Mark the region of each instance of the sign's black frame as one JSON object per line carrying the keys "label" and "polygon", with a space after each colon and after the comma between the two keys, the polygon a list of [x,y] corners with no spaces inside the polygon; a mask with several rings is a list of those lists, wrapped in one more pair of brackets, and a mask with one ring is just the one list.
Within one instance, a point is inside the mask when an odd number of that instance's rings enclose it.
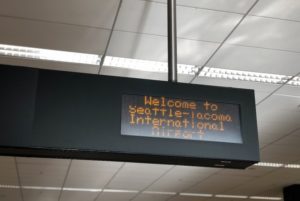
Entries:
{"label": "sign's black frame", "polygon": [[[253,90],[240,89],[157,81],[85,74],[7,66],[1,65],[0,70],[0,92],[1,96],[0,103],[0,127],[1,131],[0,140],[0,155],[44,157],[86,159],[156,163],[237,168],[244,168],[259,161],[259,154],[254,94]],[[243,144],[213,142],[191,141],[183,140],[125,136],[120,134],[121,108],[121,94],[148,94],[154,96],[165,96],[196,100],[210,100],[214,102],[220,102],[236,104],[240,105],[240,116]]]}

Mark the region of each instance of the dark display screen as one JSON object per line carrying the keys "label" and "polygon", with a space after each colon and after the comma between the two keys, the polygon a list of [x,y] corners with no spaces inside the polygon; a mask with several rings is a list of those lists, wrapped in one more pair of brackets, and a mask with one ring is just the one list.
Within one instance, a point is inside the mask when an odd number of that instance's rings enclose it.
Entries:
{"label": "dark display screen", "polygon": [[145,95],[122,95],[122,102],[121,127],[121,134],[123,135],[149,137],[178,139],[204,141],[208,141],[232,143],[243,143],[240,125],[240,116],[239,105],[235,104],[219,103],[206,100],[189,100],[159,96],[161,97]]}

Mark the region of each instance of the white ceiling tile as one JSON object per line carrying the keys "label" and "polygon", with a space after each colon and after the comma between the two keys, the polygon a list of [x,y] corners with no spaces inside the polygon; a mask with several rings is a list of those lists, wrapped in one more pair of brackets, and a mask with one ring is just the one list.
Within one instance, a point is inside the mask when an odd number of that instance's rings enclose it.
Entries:
{"label": "white ceiling tile", "polygon": [[258,103],[267,97],[270,93],[271,92],[263,92],[256,90],[255,91],[255,102]]}
{"label": "white ceiling tile", "polygon": [[56,159],[31,158],[17,158],[17,160],[21,183],[21,185],[26,186],[42,186],[57,187],[61,187],[63,184],[64,179],[66,175],[68,167],[70,160]]}
{"label": "white ceiling tile", "polygon": [[61,191],[53,190],[33,190],[23,189],[24,201],[58,201],[59,196],[60,192]]}
{"label": "white ceiling tile", "polygon": [[43,69],[48,69],[61,71],[65,71],[82,73],[97,74],[99,69],[99,65],[94,65],[80,64],[61,62],[57,62],[42,60],[26,59],[20,58],[6,57],[0,56],[0,63],[3,64],[16,66],[29,67]]}
{"label": "white ceiling tile", "polygon": [[169,169],[173,166],[167,165],[146,164],[132,163],[126,163],[124,167],[121,170],[109,184],[107,188],[116,189],[138,190],[141,190],[145,188],[157,179]]}
{"label": "white ceiling tile", "polygon": [[300,98],[300,87],[298,86],[288,86],[286,85],[283,87],[275,93],[275,95],[290,96],[294,98]]}
{"label": "white ceiling tile", "polygon": [[0,39],[0,43],[7,44],[25,46],[50,49],[69,51],[85,53],[100,54],[104,51],[109,34],[109,30],[94,28],[81,27],[63,24],[45,23],[47,22],[24,20],[26,19],[17,19],[6,17],[0,17],[1,34]]}
{"label": "white ceiling tile", "polygon": [[299,158],[298,160],[300,160],[300,152],[299,146],[298,146],[294,144],[289,144],[289,146],[285,146],[284,144],[278,143],[281,141],[277,141],[279,142],[269,145],[261,150],[263,153],[264,154],[266,155],[270,153],[270,154],[278,156],[281,155],[291,155],[298,156]]}
{"label": "white ceiling tile", "polygon": [[300,38],[298,37],[300,33],[300,23],[296,22],[280,20],[259,17],[253,16],[247,16],[241,24],[231,36],[227,42],[227,43],[266,48],[277,49],[283,50],[300,52]]}
{"label": "white ceiling tile", "polygon": [[295,146],[289,145],[290,146],[282,145],[272,144],[263,148],[260,152],[261,157],[261,161],[271,162],[284,163],[292,163],[300,159],[300,153],[299,146]]}
{"label": "white ceiling tile", "polygon": [[[270,143],[281,138],[286,135],[287,135],[294,130],[299,128],[299,114],[291,113],[282,113],[285,111],[278,112],[277,113],[275,109],[274,112],[268,112],[268,114],[266,114],[270,117],[264,117],[267,118],[281,118],[279,117],[274,117],[280,115],[281,115],[282,119],[280,120],[277,119],[273,121],[267,122],[262,122],[258,120],[259,133],[262,133],[262,139],[263,139],[262,143]],[[274,131],[273,132],[267,129],[270,128]]]}
{"label": "white ceiling tile", "polygon": [[117,162],[95,161],[77,160],[73,160],[65,185],[65,187],[82,188],[103,188],[122,165],[122,163]]}
{"label": "white ceiling tile", "polygon": [[300,7],[300,3],[299,1],[291,0],[260,0],[254,8],[250,13],[252,15],[262,16],[276,18],[294,20],[300,21],[300,16],[299,11]]}
{"label": "white ceiling tile", "polygon": [[227,191],[252,180],[252,177],[245,176],[241,176],[225,175],[216,174],[201,182],[195,186],[189,189],[188,192],[195,193],[214,193],[212,194],[222,193]]}
{"label": "white ceiling tile", "polygon": [[282,51],[266,49],[250,47],[246,47],[234,45],[225,44],[217,53],[213,58],[208,64],[208,66],[213,67],[223,68],[237,70],[257,72],[277,74],[288,75],[293,75],[299,72],[300,53]]}
{"label": "white ceiling tile", "polygon": [[279,186],[278,187],[274,187],[274,188],[263,191],[260,191],[262,192],[256,194],[256,196],[274,197],[279,197],[283,198],[283,187]]}
{"label": "white ceiling tile", "polygon": [[63,191],[61,197],[59,201],[94,201],[96,197],[99,193],[100,192],[87,192],[71,191]]}
{"label": "white ceiling tile", "polygon": [[164,35],[166,36],[167,32],[167,8],[165,4],[159,4],[147,1],[133,0],[127,0],[122,2],[122,6],[119,13],[115,28],[117,30],[129,31],[134,32],[153,34]]}
{"label": "white ceiling tile", "polygon": [[[221,0],[177,0],[177,6],[187,6],[205,9],[217,10],[231,12],[242,13],[246,13],[248,9],[252,6],[255,1],[256,0],[225,0],[227,1]],[[162,3],[167,3],[167,0],[152,0],[150,1]]]}
{"label": "white ceiling tile", "polygon": [[[291,146],[295,146],[300,147],[300,136],[292,133],[293,134],[287,135],[289,136],[284,137],[278,141],[277,141],[273,144],[278,145],[287,146],[287,147]],[[298,132],[300,129],[300,124],[299,127]],[[300,152],[299,154],[299,160],[300,158]],[[297,132],[296,130],[295,133]]]}
{"label": "white ceiling tile", "polygon": [[[298,105],[300,104],[300,99],[292,97],[282,96],[273,95],[257,106],[257,118],[259,123],[264,121],[269,122],[277,122],[281,124],[286,127],[290,128],[286,130],[286,134],[289,131],[299,127],[299,125],[300,113],[298,109]],[[276,125],[272,125],[275,126],[276,128]]]}
{"label": "white ceiling tile", "polygon": [[163,62],[167,61],[167,38],[160,36],[144,35],[132,33],[115,31],[114,30],[108,50],[107,55],[112,56],[139,59],[158,61],[163,61]]}
{"label": "white ceiling tile", "polygon": [[259,139],[260,147],[263,147],[267,145],[276,141],[277,141],[285,136],[291,134],[289,133],[295,130],[295,125],[297,126],[295,122],[293,123],[292,123],[285,121],[258,121],[258,127]]}
{"label": "white ceiling tile", "polygon": [[264,179],[269,181],[270,182],[277,182],[277,184],[280,184],[282,182],[287,185],[289,185],[286,183],[292,184],[299,183],[300,181],[300,171],[296,169],[292,169],[280,168],[282,169],[277,169],[277,170],[267,175],[266,175]]}
{"label": "white ceiling tile", "polygon": [[[0,184],[5,185],[18,185],[18,180],[15,163],[15,159],[12,157],[10,157],[0,156]],[[1,201],[1,197],[0,199]]]}
{"label": "white ceiling tile", "polygon": [[123,69],[111,67],[108,67],[104,66],[101,71],[101,75],[116,76],[121,77],[125,77],[141,79],[157,80],[166,81],[167,79],[167,73],[162,73],[150,72],[142,71],[127,69]]}
{"label": "white ceiling tile", "polygon": [[118,193],[114,192],[102,192],[99,197],[98,197],[96,201],[129,201],[137,194],[135,193],[130,193],[116,192]]}
{"label": "white ceiling tile", "polygon": [[279,188],[272,183],[271,182],[267,182],[263,179],[259,178],[256,179],[242,185],[238,186],[238,187],[233,189],[226,192],[226,194],[241,195],[255,196],[259,195],[263,192],[272,190],[276,189],[278,193],[278,191],[282,191],[282,188]]}
{"label": "white ceiling tile", "polygon": [[262,142],[262,144],[267,144],[279,139],[288,134],[299,127],[300,111],[299,113],[298,106],[300,103],[300,98],[290,97],[278,95],[273,95],[267,99],[263,102],[257,106],[257,118],[259,135]]}
{"label": "white ceiling tile", "polygon": [[146,190],[153,191],[157,191],[176,192],[180,192],[185,190],[191,186],[192,186],[211,175],[220,170],[221,169],[211,168],[196,167],[182,166],[177,166],[169,172],[152,185]]}
{"label": "white ceiling tile", "polygon": [[171,197],[175,195],[165,195],[151,194],[147,194],[141,193],[143,194],[140,194],[135,198],[131,201],[155,201],[153,200],[158,201],[165,201],[169,200],[170,196]]}
{"label": "white ceiling tile", "polygon": [[194,7],[220,10],[231,12],[244,13],[246,13],[248,9],[252,6],[255,1],[255,0],[209,0],[177,0],[177,5],[193,6]]}
{"label": "white ceiling tile", "polygon": [[[242,15],[230,13],[211,11],[213,10],[206,10],[187,7],[179,7],[177,9],[177,29],[178,37],[180,37],[188,39],[221,42],[242,17]],[[167,35],[167,8],[166,4],[159,4],[147,1],[127,0],[122,5],[116,25],[116,30],[120,30],[134,32],[165,36]]]}
{"label": "white ceiling tile", "polygon": [[262,167],[254,166],[254,165],[244,169],[225,169],[217,173],[217,175],[222,175],[231,176],[229,175],[238,176],[245,177],[245,176],[249,177],[253,177],[253,179],[257,177],[260,177],[269,173],[270,172],[275,170],[277,168],[269,167]]}
{"label": "white ceiling tile", "polygon": [[21,196],[20,190],[18,189],[0,189],[0,201],[22,201]]}
{"label": "white ceiling tile", "polygon": [[[275,94],[270,97],[264,102],[262,104],[263,107],[276,108],[276,110],[284,111],[289,112],[297,112],[297,108],[300,103],[300,97],[285,96],[277,95]],[[300,88],[299,89],[300,91]]]}
{"label": "white ceiling tile", "polygon": [[[144,35],[132,33],[124,32],[114,31],[108,51],[107,55],[112,56],[139,59],[157,61],[167,62],[167,38],[162,36]],[[178,64],[200,65],[204,63],[213,52],[217,48],[218,44],[214,43],[183,39],[178,39]]]}
{"label": "white ceiling tile", "polygon": [[258,131],[261,136],[262,134],[262,138],[269,137],[274,139],[274,140],[284,135],[286,135],[293,131],[295,128],[292,123],[286,122],[284,118],[281,119],[279,118],[274,117],[270,119],[271,118],[264,118],[259,114],[261,113],[263,114],[266,109],[260,106],[258,107],[257,108],[257,115]]}
{"label": "white ceiling tile", "polygon": [[[300,136],[300,128],[296,130],[294,130],[296,131],[291,134],[293,136]],[[299,160],[299,162],[300,162],[300,161]]]}
{"label": "white ceiling tile", "polygon": [[179,74],[178,77],[178,82],[185,83],[190,83],[190,82],[194,76],[195,75],[187,75]]}
{"label": "white ceiling tile", "polygon": [[177,25],[178,23],[177,33],[178,37],[186,38],[196,40],[201,40],[218,42],[222,42],[225,38],[239,21],[242,17],[242,15],[229,13],[217,12],[209,10],[205,10],[189,8],[185,7],[178,7],[176,13],[177,11]]}
{"label": "white ceiling tile", "polygon": [[298,183],[299,181],[299,170],[295,169],[277,168],[271,172],[248,182],[239,186],[238,187],[227,192],[225,193],[232,194],[245,194],[251,196],[272,196],[270,197],[278,196],[282,196],[283,187],[293,184]]}
{"label": "white ceiling tile", "polygon": [[[287,135],[286,130],[280,131],[276,130],[277,127],[280,127],[281,124],[277,122],[267,122],[271,124],[269,124],[267,125],[263,123],[259,123],[259,125],[260,129],[259,130],[259,143],[260,147],[263,147],[281,138],[286,135]],[[269,127],[274,127],[272,128],[276,131],[272,132],[270,131],[266,128]],[[274,126],[276,124],[279,126]],[[271,125],[271,126],[268,125],[272,124]],[[263,130],[264,131],[260,131],[261,130]]]}
{"label": "white ceiling tile", "polygon": [[[178,47],[177,53],[178,57],[177,59],[179,64],[186,64],[191,65],[202,66],[219,45],[218,43],[214,43],[204,42],[192,40],[181,39],[177,39],[177,49]],[[167,53],[167,48],[166,51]]]}
{"label": "white ceiling tile", "polygon": [[30,0],[26,1],[10,0],[1,0],[0,14],[10,16],[33,19],[42,20],[61,23],[68,23],[77,25],[92,26],[106,28],[111,29],[118,5],[119,0],[93,0],[85,1],[84,3],[80,0],[63,0],[65,1],[55,0],[50,1],[44,0]]}
{"label": "white ceiling tile", "polygon": [[[281,168],[268,174],[263,177],[259,178],[256,180],[250,183],[250,185],[257,185],[263,187],[259,190],[258,188],[256,194],[260,195],[261,194],[268,194],[268,192],[270,196],[274,196],[282,194],[283,188],[290,185],[295,184],[300,182],[300,173],[299,169],[291,169]],[[273,195],[270,194],[272,193]]]}

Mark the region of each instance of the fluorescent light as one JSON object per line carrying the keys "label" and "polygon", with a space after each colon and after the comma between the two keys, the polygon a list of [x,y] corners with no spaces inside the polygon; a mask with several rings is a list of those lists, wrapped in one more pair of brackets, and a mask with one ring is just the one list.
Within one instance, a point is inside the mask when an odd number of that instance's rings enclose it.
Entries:
{"label": "fluorescent light", "polygon": [[300,86],[300,77],[296,77],[289,81],[287,81],[293,77],[291,76],[281,75],[277,74],[263,73],[254,72],[246,71],[233,70],[218,68],[206,67],[205,66],[201,72],[200,72],[199,76],[202,77],[216,78],[233,80],[248,81],[265,83],[278,84],[282,84],[286,82],[289,86],[290,85]]}
{"label": "fluorescent light", "polygon": [[178,193],[176,192],[168,192],[154,191],[145,191],[141,193],[146,194],[150,194],[165,195],[175,195]]}
{"label": "fluorescent light", "polygon": [[251,199],[264,200],[282,200],[282,198],[280,197],[272,197],[258,196],[252,196],[248,197]]}
{"label": "fluorescent light", "polygon": [[300,164],[290,164],[276,163],[264,162],[261,162],[254,164],[254,166],[267,167],[283,168],[289,168],[296,169],[300,169]]}
{"label": "fluorescent light", "polygon": [[194,193],[179,193],[180,196],[188,196],[203,197],[213,197],[213,194],[208,194]]}
{"label": "fluorescent light", "polygon": [[267,167],[284,167],[284,164],[280,163],[276,163],[264,162],[260,162],[253,165],[256,165],[254,166]]}
{"label": "fluorescent light", "polygon": [[137,193],[140,191],[134,190],[128,190],[114,189],[104,189],[103,192],[118,193]]}
{"label": "fluorescent light", "polygon": [[67,62],[85,64],[95,65],[99,65],[101,59],[98,55],[94,54],[89,54],[73,52],[63,51],[45,49],[28,47],[10,45],[0,44],[0,55],[24,58],[42,60],[56,61],[63,62]]}
{"label": "fluorescent light", "polygon": [[290,85],[299,86],[300,86],[300,77],[295,77],[287,83]]}
{"label": "fluorescent light", "polygon": [[61,190],[65,191],[69,191],[84,192],[100,192],[103,190],[101,189],[96,189],[82,188],[65,188],[65,187]]}
{"label": "fluorescent light", "polygon": [[300,164],[285,164],[284,167],[287,168],[300,169]]}
{"label": "fluorescent light", "polygon": [[[144,71],[149,72],[156,72],[167,73],[168,69],[168,63],[166,62],[161,62],[145,60],[134,59],[117,57],[107,56],[106,55],[104,62],[104,66],[105,66],[128,69]],[[177,64],[178,69],[178,73],[181,74],[194,75],[198,69],[193,65]]]}
{"label": "fluorescent light", "polygon": [[215,195],[216,198],[231,198],[236,199],[234,198],[239,199],[246,199],[249,197],[246,195]]}
{"label": "fluorescent light", "polygon": [[0,190],[1,188],[4,189],[19,189],[20,187],[21,186],[11,185],[0,184]]}
{"label": "fluorescent light", "polygon": [[231,198],[236,199],[234,198],[239,199],[247,199],[248,197],[249,196],[241,195],[215,195],[215,197],[220,198]]}
{"label": "fluorescent light", "polygon": [[61,190],[61,188],[59,187],[50,187],[36,186],[22,186],[22,189],[37,190]]}
{"label": "fluorescent light", "polygon": [[95,189],[79,188],[67,188],[55,187],[39,186],[21,186],[23,187],[12,185],[6,185],[0,184],[0,188],[13,189],[21,189],[19,188],[30,190],[54,190],[61,191],[59,190],[68,191],[73,191],[90,192],[100,192],[103,190],[101,189]]}
{"label": "fluorescent light", "polygon": [[[74,52],[44,49],[12,45],[0,44],[0,55],[5,56],[24,58],[31,59],[55,61],[94,65],[100,65],[101,56],[94,54],[89,54]],[[245,81],[266,83],[275,84],[281,84],[285,83],[294,86],[300,86],[300,77],[294,77],[291,81],[292,76],[282,75],[276,74],[252,72],[209,67],[204,67],[198,76],[219,79],[224,79]],[[156,72],[167,73],[168,67],[167,62],[162,62],[145,60],[107,56],[106,55],[104,62],[104,66],[150,72]],[[191,75],[195,75],[198,69],[195,65],[178,64],[178,74]]]}

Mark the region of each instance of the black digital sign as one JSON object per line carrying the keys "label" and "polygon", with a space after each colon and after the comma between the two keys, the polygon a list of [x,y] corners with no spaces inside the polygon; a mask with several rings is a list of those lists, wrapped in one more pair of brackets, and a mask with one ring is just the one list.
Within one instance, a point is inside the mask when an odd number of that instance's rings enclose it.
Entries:
{"label": "black digital sign", "polygon": [[135,162],[202,166],[232,168],[245,168],[259,161],[259,152],[254,94],[252,90],[189,84],[95,75],[36,69],[12,66],[0,66],[0,129],[0,155],[65,158]]}
{"label": "black digital sign", "polygon": [[239,105],[235,104],[229,104],[212,102],[208,101],[190,100],[166,97],[162,96],[158,97],[146,95],[122,95],[121,133],[123,135],[164,138],[191,140],[220,142],[237,143],[242,143],[242,139],[240,127]]}

